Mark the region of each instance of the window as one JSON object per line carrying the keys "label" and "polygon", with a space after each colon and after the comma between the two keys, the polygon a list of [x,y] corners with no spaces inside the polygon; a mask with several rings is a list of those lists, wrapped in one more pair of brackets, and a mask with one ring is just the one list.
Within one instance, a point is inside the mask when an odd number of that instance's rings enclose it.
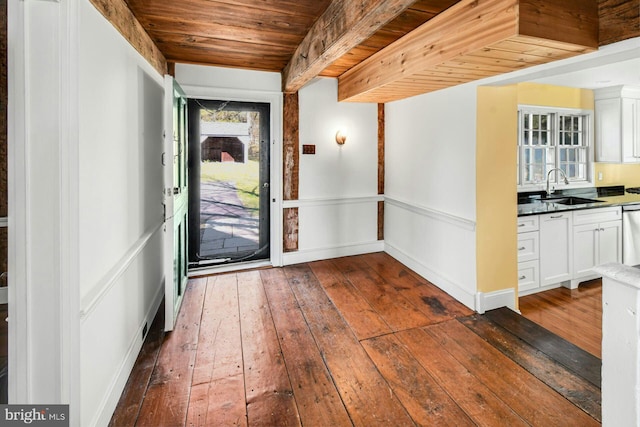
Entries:
{"label": "window", "polygon": [[[592,112],[583,110],[555,109],[522,106],[519,111],[518,164],[518,187],[531,187],[546,183],[547,175],[553,169],[560,169],[566,176],[571,186],[576,186],[589,184],[593,181],[591,177],[593,158],[592,145]],[[562,174],[554,170],[549,177],[551,183],[562,182]]]}

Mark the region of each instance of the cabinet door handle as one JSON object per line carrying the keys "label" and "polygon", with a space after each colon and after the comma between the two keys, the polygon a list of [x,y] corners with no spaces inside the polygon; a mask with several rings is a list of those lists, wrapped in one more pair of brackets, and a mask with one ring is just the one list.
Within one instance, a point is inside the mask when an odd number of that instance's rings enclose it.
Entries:
{"label": "cabinet door handle", "polygon": [[564,216],[562,215],[556,215],[558,216],[551,215],[550,218],[555,219],[561,218]]}
{"label": "cabinet door handle", "polygon": [[521,277],[520,275],[519,280],[523,280],[527,278],[526,277],[525,275],[522,276]]}
{"label": "cabinet door handle", "polygon": [[517,227],[523,227],[527,224],[521,223],[517,225],[519,226]]}
{"label": "cabinet door handle", "polygon": [[526,249],[526,247],[519,247],[518,250],[521,251]]}

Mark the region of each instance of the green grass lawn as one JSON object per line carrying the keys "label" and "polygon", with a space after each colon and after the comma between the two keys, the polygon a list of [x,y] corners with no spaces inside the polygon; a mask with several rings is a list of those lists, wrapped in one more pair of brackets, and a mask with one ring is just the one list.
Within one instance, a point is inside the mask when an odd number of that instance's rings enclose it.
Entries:
{"label": "green grass lawn", "polygon": [[245,163],[223,162],[201,162],[201,182],[225,181],[235,183],[239,197],[244,206],[248,208],[257,215],[259,206],[259,163],[256,161],[249,161]]}

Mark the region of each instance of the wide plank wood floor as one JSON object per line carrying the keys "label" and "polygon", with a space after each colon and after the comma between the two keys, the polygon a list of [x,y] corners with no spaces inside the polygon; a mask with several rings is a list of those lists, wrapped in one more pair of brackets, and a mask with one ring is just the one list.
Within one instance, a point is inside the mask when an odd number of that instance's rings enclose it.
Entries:
{"label": "wide plank wood floor", "polygon": [[344,426],[463,425],[500,426],[586,426],[599,424],[599,389],[557,366],[549,358],[481,315],[477,315],[384,253],[378,253],[278,268],[220,275],[190,281],[175,331],[163,336],[156,319],[111,422],[111,426]]}
{"label": "wide plank wood floor", "polygon": [[522,315],[595,356],[601,359],[602,327],[602,279],[597,279],[581,283],[577,289],[572,290],[562,287],[539,293],[521,297],[519,301],[519,308]]}

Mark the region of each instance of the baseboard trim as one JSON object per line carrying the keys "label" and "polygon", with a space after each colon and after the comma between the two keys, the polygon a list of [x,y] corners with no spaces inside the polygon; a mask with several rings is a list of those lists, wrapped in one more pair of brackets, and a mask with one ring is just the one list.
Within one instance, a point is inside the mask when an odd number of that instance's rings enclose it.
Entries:
{"label": "baseboard trim", "polygon": [[209,275],[250,270],[271,267],[274,265],[269,261],[249,261],[251,262],[232,263],[219,266],[201,267],[191,268],[188,272],[189,279],[194,278],[205,277]]}
{"label": "baseboard trim", "polygon": [[347,256],[359,255],[369,253],[381,252],[384,251],[384,241],[371,242],[351,244],[332,247],[308,249],[285,253],[283,255],[283,265],[289,265],[302,263]]}
{"label": "baseboard trim", "polygon": [[487,311],[503,307],[506,307],[516,312],[519,312],[515,306],[516,297],[515,288],[511,288],[487,293],[479,292],[476,295],[476,311],[481,314],[483,314]]}
{"label": "baseboard trim", "polygon": [[475,310],[476,299],[474,294],[470,293],[458,284],[437,272],[431,267],[421,262],[390,244],[386,243],[384,251],[394,258],[413,270],[421,276],[441,289],[471,309]]}
{"label": "baseboard trim", "polygon": [[164,295],[164,278],[163,278],[149,310],[147,312],[143,321],[133,335],[129,347],[129,349],[118,370],[100,406],[94,421],[89,425],[96,426],[108,426],[119,401],[121,395],[125,387],[143,344],[142,334],[145,324],[150,328],[162,302]]}

